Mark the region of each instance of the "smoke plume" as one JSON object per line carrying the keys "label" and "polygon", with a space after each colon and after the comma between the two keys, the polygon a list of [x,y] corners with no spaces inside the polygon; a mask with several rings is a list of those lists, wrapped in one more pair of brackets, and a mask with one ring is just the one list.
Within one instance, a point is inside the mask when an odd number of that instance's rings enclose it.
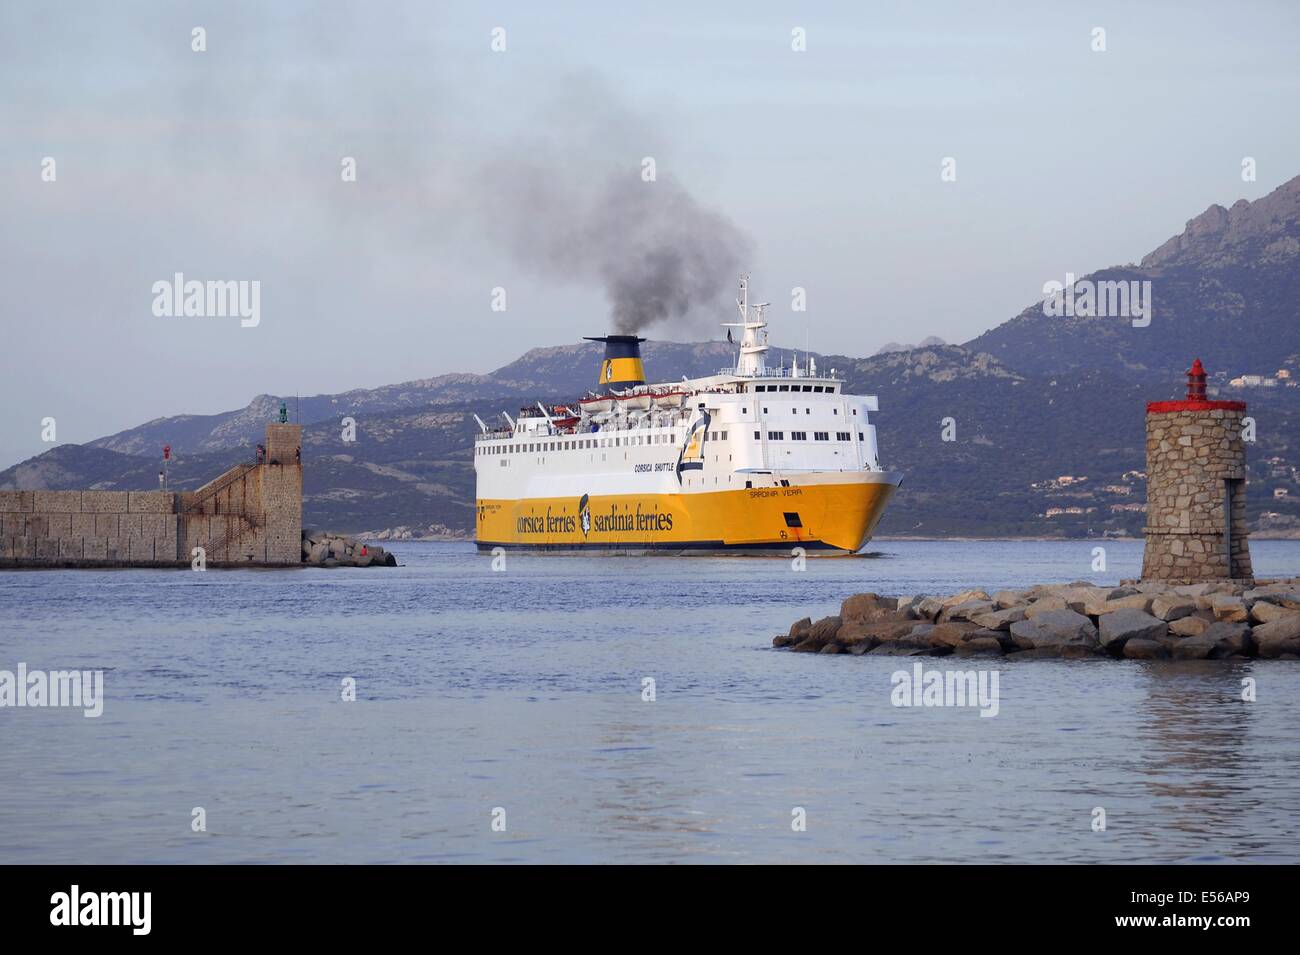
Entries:
{"label": "smoke plume", "polygon": [[490,199],[483,217],[493,238],[506,246],[520,264],[543,276],[602,288],[607,299],[613,331],[635,334],[666,320],[714,322],[723,318],[722,303],[751,259],[754,243],[724,214],[692,195],[674,176],[661,172],[653,182],[642,178],[641,157],[650,151],[665,155],[670,151],[655,125],[621,100],[603,83],[587,75],[562,83],[545,115],[545,135],[509,150],[512,158],[485,164],[477,191]]}

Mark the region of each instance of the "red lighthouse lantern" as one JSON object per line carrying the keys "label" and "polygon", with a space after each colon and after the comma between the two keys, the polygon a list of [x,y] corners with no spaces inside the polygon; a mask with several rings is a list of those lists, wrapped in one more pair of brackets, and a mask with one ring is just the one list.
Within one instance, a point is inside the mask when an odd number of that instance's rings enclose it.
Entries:
{"label": "red lighthouse lantern", "polygon": [[1206,371],[1197,357],[1187,373],[1188,385],[1186,400],[1202,402],[1206,401]]}

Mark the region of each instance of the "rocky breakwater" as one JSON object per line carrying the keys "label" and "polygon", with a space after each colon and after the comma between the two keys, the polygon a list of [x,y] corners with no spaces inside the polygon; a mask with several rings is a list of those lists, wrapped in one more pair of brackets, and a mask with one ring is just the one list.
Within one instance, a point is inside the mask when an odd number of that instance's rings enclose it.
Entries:
{"label": "rocky breakwater", "polygon": [[1017,658],[1239,659],[1243,658],[1300,659],[1300,578],[1243,585],[1225,582],[1182,585],[1141,582],[1106,588],[1083,582],[997,591],[969,590],[948,596],[883,597],[874,593],[859,593],[843,601],[839,615],[816,620],[804,618],[773,639],[773,645],[803,652],[912,656],[981,655]]}
{"label": "rocky breakwater", "polygon": [[354,567],[382,566],[395,567],[397,563],[395,556],[380,546],[359,541],[343,535],[304,529],[302,533],[302,562],[307,564],[325,567],[349,566]]}

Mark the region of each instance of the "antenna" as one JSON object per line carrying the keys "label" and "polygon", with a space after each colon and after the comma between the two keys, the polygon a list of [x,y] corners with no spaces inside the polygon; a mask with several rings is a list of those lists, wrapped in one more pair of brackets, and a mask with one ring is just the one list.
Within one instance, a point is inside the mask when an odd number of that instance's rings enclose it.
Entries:
{"label": "antenna", "polygon": [[740,322],[722,322],[725,327],[738,327],[744,330],[740,343],[740,354],[734,373],[739,376],[753,377],[766,373],[763,355],[768,349],[765,332],[761,343],[758,334],[759,330],[766,326],[763,310],[771,304],[766,302],[750,305],[748,293],[748,272],[740,276],[740,295],[736,302],[740,317]]}

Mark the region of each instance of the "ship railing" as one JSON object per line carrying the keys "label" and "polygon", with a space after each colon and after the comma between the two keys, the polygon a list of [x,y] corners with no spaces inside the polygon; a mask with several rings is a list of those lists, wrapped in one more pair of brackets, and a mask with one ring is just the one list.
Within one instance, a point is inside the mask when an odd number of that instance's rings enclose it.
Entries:
{"label": "ship railing", "polygon": [[735,366],[720,368],[715,374],[722,375],[728,375],[745,378],[791,378],[838,381],[840,377],[819,371],[813,375],[805,372],[797,374],[791,369],[787,368],[768,369],[761,374],[757,375],[742,374]]}

